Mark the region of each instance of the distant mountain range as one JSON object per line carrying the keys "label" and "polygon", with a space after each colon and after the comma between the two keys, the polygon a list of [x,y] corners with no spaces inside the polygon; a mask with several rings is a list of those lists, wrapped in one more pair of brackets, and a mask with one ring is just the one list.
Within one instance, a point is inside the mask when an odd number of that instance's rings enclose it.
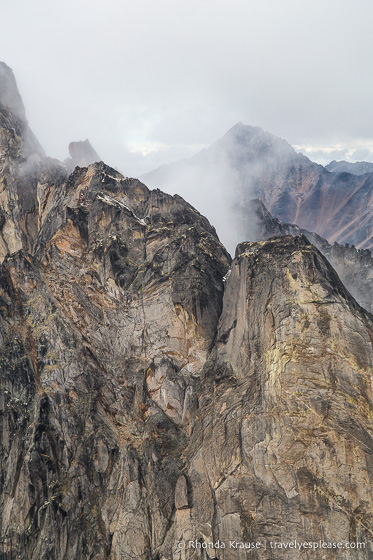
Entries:
{"label": "distant mountain range", "polygon": [[345,161],[336,161],[334,160],[324,167],[329,171],[334,172],[345,172],[350,173],[356,175],[361,175],[373,172],[373,163],[369,162],[361,161],[352,163]]}
{"label": "distant mountain range", "polygon": [[359,248],[371,248],[373,244],[373,173],[361,175],[331,172],[294,150],[286,141],[264,131],[260,128],[239,123],[207,149],[200,152],[192,158],[164,166],[142,176],[142,180],[152,188],[161,188],[169,192],[177,192],[194,204],[216,225],[223,241],[230,249],[241,240],[255,237],[255,217],[251,208],[251,199],[260,198],[274,217],[308,230],[316,232],[330,242],[349,243]]}

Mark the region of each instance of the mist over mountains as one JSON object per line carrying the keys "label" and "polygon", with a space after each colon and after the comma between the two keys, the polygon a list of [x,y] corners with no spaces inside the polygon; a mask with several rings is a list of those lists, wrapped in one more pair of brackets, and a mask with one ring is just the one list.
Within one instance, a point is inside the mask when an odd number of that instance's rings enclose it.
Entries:
{"label": "mist over mountains", "polygon": [[316,232],[330,242],[349,243],[359,248],[370,248],[373,244],[373,174],[357,175],[350,173],[331,173],[324,167],[311,161],[305,156],[296,152],[286,141],[265,132],[258,127],[253,127],[238,123],[226,135],[205,150],[187,160],[167,165],[142,176],[143,180],[152,187],[162,188],[168,192],[174,192],[176,187],[179,193],[201,209],[217,227],[223,241],[232,250],[240,239],[255,238],[255,220],[250,207],[250,200],[259,197],[274,216],[285,222],[297,224],[301,228]]}
{"label": "mist over mountains", "polygon": [[[371,193],[373,185],[371,169],[373,165],[368,162],[352,164],[345,162],[332,162],[326,167],[316,164],[303,155],[297,152],[285,141],[258,128],[238,123],[211,146],[189,159],[166,165],[142,176],[145,183],[168,192],[180,194],[208,217],[232,254],[236,245],[243,239],[256,239],[257,218],[251,207],[251,199],[260,198],[271,213],[285,223],[293,223],[309,231],[314,231],[330,242],[348,243],[359,248],[372,248],[372,202]],[[10,107],[19,122],[26,122],[23,104],[15,84],[15,78],[3,62],[0,69],[3,86],[2,97],[4,104]],[[72,156],[63,163],[70,173],[76,165],[84,166],[99,160],[99,156],[86,139],[86,142],[72,142],[69,147]],[[23,133],[25,138],[23,150],[26,155],[39,158],[44,156],[43,150],[26,123]]]}

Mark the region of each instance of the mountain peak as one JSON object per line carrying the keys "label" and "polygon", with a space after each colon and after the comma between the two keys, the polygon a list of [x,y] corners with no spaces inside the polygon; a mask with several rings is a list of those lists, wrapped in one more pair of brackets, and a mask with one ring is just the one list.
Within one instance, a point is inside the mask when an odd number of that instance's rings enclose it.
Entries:
{"label": "mountain peak", "polygon": [[17,85],[13,72],[4,62],[0,62],[0,129],[4,129],[5,133],[0,135],[0,147],[4,147],[7,154],[9,150],[13,153],[20,153],[25,157],[33,156],[42,157],[44,152],[28,125],[24,106]]}
{"label": "mountain peak", "polygon": [[[0,228],[0,311],[1,443],[0,450],[1,558],[144,560],[149,559],[248,558],[284,557],[265,549],[265,542],[281,544],[289,560],[307,556],[289,543],[339,542],[364,545],[355,558],[371,558],[373,495],[366,489],[373,485],[372,379],[373,317],[357,305],[320,252],[301,235],[240,244],[233,263],[207,219],[181,197],[150,190],[136,179],[127,178],[101,162],[78,168],[67,177],[65,166],[42,157],[31,166],[22,153],[27,120],[0,103],[0,163],[1,171]],[[241,217],[248,233],[251,193],[257,190],[284,212],[320,183],[319,166],[304,187],[301,157],[276,158],[282,149],[265,150],[266,145],[281,143],[263,131],[243,125],[236,128],[231,141],[225,138],[188,164],[197,165],[189,175],[184,161],[181,175],[187,189],[194,186],[197,197],[221,212],[230,230],[238,230]],[[89,141],[70,144],[71,159],[98,158]],[[280,232],[284,226],[257,203],[263,217]],[[19,93],[7,68],[2,67],[8,90]],[[314,557],[334,560],[336,552],[316,550]],[[322,221],[336,209],[323,206]],[[342,560],[352,557],[347,549],[339,554]],[[370,256],[364,256],[363,269],[368,270]],[[247,147],[238,140],[248,134]],[[315,195],[306,210],[315,206]]]}
{"label": "mountain peak", "polygon": [[19,93],[14,75],[12,69],[3,62],[0,61],[0,105],[1,105],[19,119],[24,120],[26,119],[25,114],[25,109],[21,97]]}
{"label": "mountain peak", "polygon": [[236,134],[242,132],[246,132],[246,133],[250,131],[253,133],[252,134],[258,133],[262,133],[265,131],[260,127],[258,126],[248,125],[242,122],[239,122],[229,129],[225,135],[226,136],[232,134]]}
{"label": "mountain peak", "polygon": [[252,154],[250,159],[260,157],[268,157],[278,159],[285,159],[292,158],[297,154],[292,146],[285,140],[268,132],[257,126],[251,126],[240,122],[235,125],[219,140],[213,145],[220,144],[226,145],[227,142],[232,145],[233,150],[243,149],[245,153],[241,156],[247,158],[248,154]]}

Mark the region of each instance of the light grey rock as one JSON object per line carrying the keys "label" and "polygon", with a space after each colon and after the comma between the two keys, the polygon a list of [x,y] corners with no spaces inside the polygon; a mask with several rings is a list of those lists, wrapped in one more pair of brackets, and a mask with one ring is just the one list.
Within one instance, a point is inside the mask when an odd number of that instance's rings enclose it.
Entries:
{"label": "light grey rock", "polygon": [[189,502],[187,484],[186,477],[183,475],[179,477],[179,478],[176,484],[175,493],[175,507],[178,509],[184,509],[190,507]]}

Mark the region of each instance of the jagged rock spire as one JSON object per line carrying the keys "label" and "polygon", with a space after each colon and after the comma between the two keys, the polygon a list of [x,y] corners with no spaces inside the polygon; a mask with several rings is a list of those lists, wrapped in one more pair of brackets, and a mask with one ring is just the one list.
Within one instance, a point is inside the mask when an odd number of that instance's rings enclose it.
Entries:
{"label": "jagged rock spire", "polygon": [[71,157],[65,160],[65,164],[70,172],[77,166],[81,167],[85,167],[93,163],[101,161],[101,159],[90,143],[88,139],[84,141],[72,142],[69,145],[69,152]]}

